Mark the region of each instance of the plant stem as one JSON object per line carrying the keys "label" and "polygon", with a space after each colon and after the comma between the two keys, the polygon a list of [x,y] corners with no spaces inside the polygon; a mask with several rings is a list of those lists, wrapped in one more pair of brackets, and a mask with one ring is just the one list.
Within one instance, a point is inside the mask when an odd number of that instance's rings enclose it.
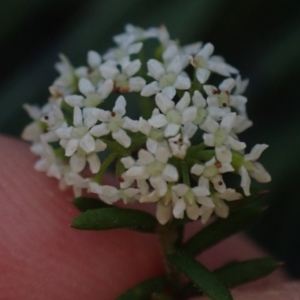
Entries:
{"label": "plant stem", "polygon": [[100,170],[93,179],[94,181],[99,183],[100,184],[102,183],[102,179],[105,172],[112,162],[116,159],[118,154],[116,152],[112,152],[111,154],[107,156],[105,160],[103,162],[101,166]]}

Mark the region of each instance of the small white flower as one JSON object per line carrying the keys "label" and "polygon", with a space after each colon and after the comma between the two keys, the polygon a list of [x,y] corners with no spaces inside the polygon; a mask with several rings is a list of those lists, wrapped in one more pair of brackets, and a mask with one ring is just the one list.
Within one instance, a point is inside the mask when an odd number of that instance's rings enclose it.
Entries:
{"label": "small white flower", "polygon": [[154,155],[148,151],[141,149],[138,153],[138,160],[136,165],[130,167],[124,174],[125,178],[134,179],[149,179],[151,186],[157,191],[159,196],[165,195],[167,191],[167,182],[176,182],[179,176],[176,168],[172,165],[167,163],[170,155],[169,151],[164,147],[160,147]]}
{"label": "small white flower", "polygon": [[190,57],[190,61],[193,66],[197,69],[196,74],[198,81],[202,84],[206,82],[210,75],[211,71],[219,74],[225,76],[230,76],[231,73],[235,74],[239,72],[234,68],[224,62],[221,58],[217,57],[210,57],[214,51],[214,46],[210,43],[206,43],[203,47],[194,57]]}
{"label": "small white flower", "polygon": [[182,125],[192,121],[196,118],[197,110],[196,106],[189,106],[191,100],[188,92],[185,92],[183,96],[180,100],[176,105],[170,98],[162,93],[158,93],[155,98],[156,103],[160,110],[161,110],[162,114],[153,115],[149,120],[149,124],[155,128],[164,128],[164,137],[170,137],[176,135],[179,131]]}
{"label": "small white flower", "polygon": [[[100,66],[100,70],[102,75],[105,79],[109,79],[113,80],[114,84],[114,91],[118,93],[133,92],[133,91],[140,92],[147,82],[143,78],[138,76],[134,77],[132,76],[138,72],[141,66],[141,60],[137,59],[131,62],[127,56],[118,63],[113,61],[109,61]],[[117,66],[119,64],[121,71],[120,71]]]}
{"label": "small white flower", "polygon": [[82,107],[95,107],[99,105],[101,103],[109,96],[113,89],[113,81],[110,79],[104,81],[100,83],[99,82],[99,87],[97,90],[95,87],[91,82],[91,81],[85,78],[81,78],[79,81],[79,91],[86,97],[84,97],[80,95],[69,95],[64,98],[67,104],[68,104],[73,107],[77,106]]}
{"label": "small white flower", "polygon": [[172,100],[176,93],[176,89],[182,90],[186,90],[190,88],[191,84],[189,77],[182,73],[181,73],[183,68],[180,57],[178,54],[171,62],[166,68],[158,61],[154,59],[150,59],[147,63],[149,74],[152,77],[156,80],[151,83],[146,85],[142,90],[141,95],[147,97],[155,94],[161,91]]}
{"label": "small white flower", "polygon": [[226,187],[221,174],[228,172],[234,171],[234,170],[231,164],[232,159],[232,155],[231,151],[224,146],[216,147],[216,157],[214,157],[203,165],[198,164],[194,164],[191,169],[191,173],[200,176],[198,185],[209,186],[209,181],[211,182],[216,190],[221,193],[225,192]]}
{"label": "small white flower", "polygon": [[61,139],[60,144],[65,150],[65,155],[69,157],[73,155],[79,147],[87,153],[91,153],[91,152],[95,151],[95,141],[89,131],[89,127],[85,126],[83,122],[83,117],[81,109],[77,106],[74,107],[73,124],[74,125],[66,128],[62,128],[64,127],[59,128],[55,131],[58,137]]}
{"label": "small white flower", "polygon": [[174,202],[173,214],[175,218],[183,218],[184,214],[184,211],[186,211],[189,218],[193,220],[197,220],[200,214],[200,209],[198,204],[206,203],[208,205],[214,205],[211,199],[207,197],[210,193],[208,189],[203,186],[199,186],[192,188],[189,187],[185,184],[177,184],[171,188],[175,195],[173,195]]}
{"label": "small white flower", "polygon": [[193,123],[197,125],[201,125],[205,119],[205,118],[207,115],[207,111],[206,107],[207,105],[206,101],[203,96],[200,92],[196,90],[192,98],[192,101],[195,107],[197,107],[197,112],[196,117],[193,121]]}
{"label": "small white flower", "polygon": [[208,132],[203,135],[204,142],[207,146],[214,147],[220,147],[221,145],[225,145],[230,148],[234,150],[241,150],[245,148],[246,144],[237,140],[230,135],[236,117],[236,113],[227,113],[222,120],[220,124],[214,120],[211,116],[208,116],[204,122],[200,127],[204,131]]}
{"label": "small white flower", "polygon": [[119,96],[112,111],[112,112],[101,110],[99,110],[98,114],[98,118],[102,123],[99,125],[95,125],[90,131],[91,134],[96,137],[100,137],[109,134],[111,131],[113,139],[114,139],[123,146],[127,149],[131,144],[131,140],[130,138],[124,129],[126,129],[133,132],[137,132],[139,129],[138,125],[138,121],[135,121],[126,116],[122,117],[126,114],[125,106],[126,108],[126,101],[123,96]]}
{"label": "small white flower", "polygon": [[251,181],[250,176],[257,180],[259,182],[266,183],[272,180],[270,175],[265,169],[257,160],[261,155],[264,150],[269,146],[265,144],[258,144],[254,146],[249,154],[244,155],[244,158],[243,165],[240,167],[239,172],[242,178],[241,181],[241,186],[246,196],[250,196],[250,187]]}
{"label": "small white flower", "polygon": [[222,218],[227,218],[229,213],[229,208],[225,202],[224,200],[229,201],[239,200],[243,198],[243,196],[239,193],[238,193],[233,189],[227,189],[222,193],[215,193],[211,195],[211,199],[213,200],[214,206],[215,207],[213,207],[203,204],[200,209],[201,221],[204,225],[210,217],[213,212],[218,216]]}

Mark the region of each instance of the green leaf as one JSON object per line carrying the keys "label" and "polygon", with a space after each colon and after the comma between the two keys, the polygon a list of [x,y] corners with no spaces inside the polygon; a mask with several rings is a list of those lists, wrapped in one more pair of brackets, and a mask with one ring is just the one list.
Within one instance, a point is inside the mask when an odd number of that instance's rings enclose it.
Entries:
{"label": "green leaf", "polygon": [[193,236],[183,245],[182,250],[189,253],[194,256],[197,255],[208,248],[228,237],[246,228],[252,223],[260,216],[263,211],[262,207],[253,206],[255,207],[248,207],[239,210],[235,212],[231,213],[227,219],[222,219],[220,218],[197,233]]}
{"label": "green leaf", "polygon": [[196,285],[199,290],[203,291],[205,295],[209,297],[213,300],[233,300],[232,296],[226,286],[214,275],[201,264],[197,261],[191,256],[186,253],[182,252],[175,252],[167,256],[167,259],[179,270],[186,275],[186,277],[192,281]]}
{"label": "green leaf", "polygon": [[164,293],[156,293],[152,294],[151,300],[173,300],[173,298],[172,298],[168,295]]}
{"label": "green leaf", "polygon": [[84,212],[88,210],[104,208],[110,207],[109,205],[98,199],[94,198],[82,197],[77,197],[79,198],[74,198],[72,201],[73,204],[79,211]]}
{"label": "green leaf", "polygon": [[258,258],[260,259],[255,259],[239,262],[233,262],[226,265],[221,268],[214,271],[214,274],[223,282],[229,287],[240,285],[247,282],[253,281],[268,275],[277,269],[279,263],[274,260],[270,258]]}
{"label": "green leaf", "polygon": [[[276,261],[270,258],[260,258],[256,259],[239,262],[233,262],[213,271],[213,275],[214,274],[228,287],[232,287],[236,286],[259,279],[268,275],[275,271],[279,265]],[[182,293],[183,297],[192,297],[203,293],[195,287],[193,283],[189,282],[184,288]]]}
{"label": "green leaf", "polygon": [[162,291],[166,285],[167,283],[166,277],[157,277],[145,281],[141,283],[130,289],[115,299],[118,300],[149,300],[153,293]]}
{"label": "green leaf", "polygon": [[107,208],[103,208],[99,209],[89,210],[76,217],[72,222],[72,227],[83,230],[103,230],[121,228],[125,228],[148,232],[153,232],[158,224],[156,219],[151,215],[145,212],[137,210],[119,208],[115,207],[111,207]]}

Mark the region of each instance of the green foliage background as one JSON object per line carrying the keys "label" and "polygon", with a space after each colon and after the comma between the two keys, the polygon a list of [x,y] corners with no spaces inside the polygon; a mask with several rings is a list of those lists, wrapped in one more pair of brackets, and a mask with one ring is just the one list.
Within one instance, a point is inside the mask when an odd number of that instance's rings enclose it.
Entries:
{"label": "green foliage background", "polygon": [[90,0],[83,1],[73,0],[43,0],[14,0],[0,2],[0,67],[0,131],[6,134],[18,136],[29,119],[21,107],[23,103],[44,103],[48,95],[47,87],[51,84],[56,75],[52,65],[57,61],[57,54],[62,52],[68,56],[75,65],[85,64],[87,50],[93,49],[102,52],[112,45],[111,36],[123,31],[123,26],[129,22],[142,27],[157,26],[164,22],[173,37],[180,39],[183,44],[199,40],[213,43],[216,49],[215,53],[224,56],[228,62],[239,69],[243,77],[251,78],[247,92],[249,117],[254,121],[254,126],[243,134],[241,138],[246,141],[250,148],[257,143],[266,143],[271,146],[262,156],[261,161],[273,176],[273,181],[266,187],[272,191],[265,201],[271,205],[264,218],[253,227],[251,233],[262,245],[285,262],[288,269],[293,275],[300,276],[300,203],[299,199],[300,139],[300,99],[299,95],[300,69],[300,2],[296,0],[283,1],[259,0],[189,0],[185,1],[177,0],[104,0],[100,1]]}

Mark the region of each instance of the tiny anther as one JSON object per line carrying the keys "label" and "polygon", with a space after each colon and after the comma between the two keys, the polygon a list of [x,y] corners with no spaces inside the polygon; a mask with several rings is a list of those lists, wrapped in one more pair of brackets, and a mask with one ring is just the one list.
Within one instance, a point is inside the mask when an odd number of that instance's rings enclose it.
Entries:
{"label": "tiny anther", "polygon": [[183,142],[183,138],[179,138],[178,140],[181,144]]}
{"label": "tiny anther", "polygon": [[47,116],[46,114],[44,117],[45,120],[48,120],[49,118],[48,114]]}
{"label": "tiny anther", "polygon": [[111,112],[111,116],[114,117],[115,117],[116,113],[115,112]]}
{"label": "tiny anther", "polygon": [[223,185],[223,182],[219,181],[218,183],[219,185]]}
{"label": "tiny anther", "polygon": [[119,182],[123,183],[125,180],[123,177],[119,177]]}
{"label": "tiny anther", "polygon": [[92,67],[91,69],[90,67],[87,71],[88,74],[91,74],[93,71]]}
{"label": "tiny anther", "polygon": [[222,104],[223,107],[227,107],[227,104],[225,103]]}
{"label": "tiny anther", "polygon": [[217,169],[218,167],[218,169],[222,167],[222,164],[219,162],[218,161],[215,165]]}
{"label": "tiny anther", "polygon": [[230,92],[229,91],[225,91],[226,95],[229,96],[230,96]]}

